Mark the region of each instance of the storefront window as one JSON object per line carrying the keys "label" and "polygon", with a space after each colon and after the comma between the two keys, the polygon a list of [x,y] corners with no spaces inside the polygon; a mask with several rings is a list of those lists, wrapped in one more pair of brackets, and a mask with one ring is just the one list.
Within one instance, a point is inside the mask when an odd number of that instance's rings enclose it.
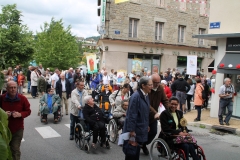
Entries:
{"label": "storefront window", "polygon": [[[151,71],[149,72],[153,72],[153,68],[154,66],[154,71],[159,73],[160,67],[160,56],[158,55],[152,55],[136,54],[130,53],[128,56],[128,68],[127,72],[129,73],[133,70],[135,69],[132,67],[135,67],[135,63],[140,64],[141,64],[141,70],[142,68],[146,71],[145,72]],[[141,72],[139,71],[134,71],[137,73],[135,74],[139,74]],[[140,62],[137,62],[138,61]]]}

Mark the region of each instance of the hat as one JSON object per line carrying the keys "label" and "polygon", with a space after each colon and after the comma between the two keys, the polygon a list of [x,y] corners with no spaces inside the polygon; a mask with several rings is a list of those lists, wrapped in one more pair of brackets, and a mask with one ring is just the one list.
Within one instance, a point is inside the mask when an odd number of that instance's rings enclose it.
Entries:
{"label": "hat", "polygon": [[50,70],[48,67],[47,70]]}
{"label": "hat", "polygon": [[161,80],[161,83],[165,84],[166,85],[167,85],[167,81],[165,80]]}

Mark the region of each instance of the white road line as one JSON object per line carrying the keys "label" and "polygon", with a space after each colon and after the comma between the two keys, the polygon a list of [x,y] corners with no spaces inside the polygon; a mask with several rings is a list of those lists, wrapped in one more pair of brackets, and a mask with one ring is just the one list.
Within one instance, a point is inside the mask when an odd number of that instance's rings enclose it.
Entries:
{"label": "white road line", "polygon": [[59,134],[53,129],[49,126],[45,126],[47,127],[39,127],[35,128],[43,138],[48,138],[61,137],[61,135]]}
{"label": "white road line", "polygon": [[22,142],[24,142],[25,141],[23,137],[21,141]]}
{"label": "white road line", "polygon": [[66,127],[70,128],[70,124],[65,124],[65,126],[68,126]]}

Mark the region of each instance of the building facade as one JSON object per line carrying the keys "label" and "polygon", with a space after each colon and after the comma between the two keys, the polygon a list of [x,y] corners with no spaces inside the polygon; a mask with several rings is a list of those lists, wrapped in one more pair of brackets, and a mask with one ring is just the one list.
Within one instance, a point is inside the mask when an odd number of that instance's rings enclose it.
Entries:
{"label": "building facade", "polygon": [[235,89],[235,96],[233,104],[233,116],[240,118],[240,29],[239,24],[240,20],[239,13],[238,9],[240,5],[240,0],[232,0],[231,2],[227,1],[211,0],[210,16],[209,25],[209,34],[198,35],[194,35],[193,38],[203,39],[208,40],[212,40],[216,41],[215,54],[215,63],[214,68],[217,72],[215,76],[213,88],[215,92],[212,96],[211,110],[210,115],[212,117],[218,117],[219,101],[219,88],[223,85],[223,81],[225,77],[231,78],[232,83]]}
{"label": "building facade", "polygon": [[208,66],[213,62],[215,52],[209,48],[213,45],[215,45],[213,41],[192,38],[192,34],[203,34],[208,33],[208,25],[209,19],[208,17],[209,1],[203,0],[198,2],[196,1],[186,1],[182,2],[175,0],[130,0],[126,2],[116,4],[113,0],[103,0],[101,5],[105,5],[105,14],[100,16],[102,21],[105,15],[105,20],[100,26],[102,35],[100,40],[98,41],[98,45],[101,49],[100,62],[100,66],[115,70],[122,69],[127,71],[128,73],[134,70],[138,73],[143,67],[145,71],[153,71],[153,69],[158,72],[167,70],[167,68],[178,68],[180,71],[187,67],[187,55],[196,55],[198,58],[198,69],[204,69],[204,74],[211,75],[208,71]]}

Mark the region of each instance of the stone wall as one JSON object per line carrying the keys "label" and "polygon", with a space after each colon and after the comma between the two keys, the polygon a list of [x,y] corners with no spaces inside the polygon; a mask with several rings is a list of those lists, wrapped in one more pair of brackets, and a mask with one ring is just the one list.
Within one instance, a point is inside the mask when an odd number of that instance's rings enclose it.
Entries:
{"label": "stone wall", "polygon": [[[183,45],[190,46],[199,47],[198,43],[198,39],[193,39],[191,35],[198,34],[200,28],[206,29],[206,33],[208,33],[208,24],[209,18],[205,16],[200,16],[200,10],[199,12],[200,4],[198,3],[186,3],[186,11],[180,11],[179,8],[180,3],[172,0],[164,0],[164,7],[157,6],[156,0],[138,0],[138,2],[133,2],[133,1],[116,4],[115,5],[114,0],[111,0],[110,3],[107,3],[106,14],[106,27],[105,29],[106,33],[105,38],[115,39],[130,40],[145,42]],[[135,18],[139,19],[138,30],[138,38],[128,38],[129,30],[129,18]],[[160,21],[164,22],[163,37],[163,41],[155,41],[155,25],[156,21]],[[185,35],[185,39],[184,43],[178,43],[178,25],[186,25]],[[204,40],[204,46],[200,47],[208,48],[213,45],[215,45],[216,42]],[[115,31],[120,31],[120,34],[115,34]]]}

